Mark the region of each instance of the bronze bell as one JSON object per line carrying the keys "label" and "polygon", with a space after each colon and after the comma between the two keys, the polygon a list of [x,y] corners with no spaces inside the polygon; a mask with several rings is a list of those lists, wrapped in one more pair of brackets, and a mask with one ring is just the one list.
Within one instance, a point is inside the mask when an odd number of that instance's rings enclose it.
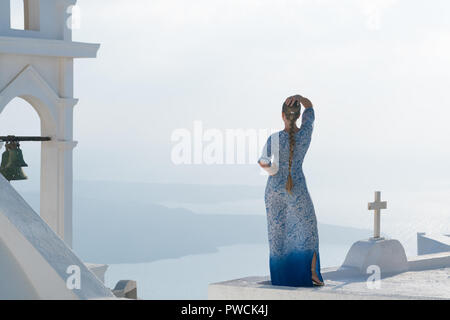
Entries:
{"label": "bronze bell", "polygon": [[0,173],[9,181],[13,181],[24,180],[28,179],[23,171],[22,167],[26,167],[28,166],[24,161],[22,152],[19,144],[13,142],[6,145],[6,151],[2,155],[2,161],[0,167]]}
{"label": "bronze bell", "polygon": [[7,165],[6,163],[6,168],[28,167],[23,158],[23,154],[19,144],[17,143],[10,143],[11,146],[9,150],[9,159]]}

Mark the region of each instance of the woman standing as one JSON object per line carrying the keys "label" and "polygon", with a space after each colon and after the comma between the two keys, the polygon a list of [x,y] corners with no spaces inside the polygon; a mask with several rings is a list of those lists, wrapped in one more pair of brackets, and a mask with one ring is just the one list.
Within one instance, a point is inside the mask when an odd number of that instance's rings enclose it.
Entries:
{"label": "woman standing", "polygon": [[[310,100],[299,95],[288,98],[283,105],[282,115],[285,125],[285,129],[272,135],[268,139],[259,162],[260,166],[268,172],[269,176],[265,192],[265,199],[267,214],[270,251],[270,271],[272,284],[281,286],[308,287],[324,285],[320,270],[319,243],[316,217],[314,207],[308,191],[302,168],[303,160],[310,144],[315,116],[313,107]],[[298,128],[296,122],[300,118],[301,104],[305,107],[302,118],[302,126]]]}

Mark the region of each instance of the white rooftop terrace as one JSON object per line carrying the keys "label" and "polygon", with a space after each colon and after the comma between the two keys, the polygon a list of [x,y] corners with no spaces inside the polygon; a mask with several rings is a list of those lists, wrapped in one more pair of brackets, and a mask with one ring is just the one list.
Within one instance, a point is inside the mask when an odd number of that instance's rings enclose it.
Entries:
{"label": "white rooftop terrace", "polygon": [[381,276],[378,288],[368,285],[367,280],[371,274],[364,275],[342,267],[322,269],[322,275],[325,281],[325,287],[304,288],[273,286],[268,276],[249,277],[210,284],[208,291],[208,298],[212,300],[306,300],[315,299],[348,300],[355,299],[359,300],[416,299],[450,299],[450,252],[413,257],[408,259],[408,271],[390,275]]}
{"label": "white rooftop terrace", "polygon": [[[249,277],[210,284],[208,290],[208,298],[214,300],[286,300],[331,299],[335,300],[364,299],[378,300],[387,299],[450,299],[450,251],[420,255],[407,259],[403,245],[396,239],[386,239],[380,236],[380,220],[381,210],[387,208],[387,201],[381,201],[381,192],[377,191],[375,195],[375,201],[368,204],[368,209],[374,211],[374,234],[372,238],[355,242],[350,249],[342,265],[338,267],[321,269],[321,273],[326,285],[322,287],[305,288],[276,286],[272,285],[269,277]],[[434,237],[433,242],[445,245],[449,237]],[[418,234],[418,240],[419,244],[425,240],[424,234]]]}

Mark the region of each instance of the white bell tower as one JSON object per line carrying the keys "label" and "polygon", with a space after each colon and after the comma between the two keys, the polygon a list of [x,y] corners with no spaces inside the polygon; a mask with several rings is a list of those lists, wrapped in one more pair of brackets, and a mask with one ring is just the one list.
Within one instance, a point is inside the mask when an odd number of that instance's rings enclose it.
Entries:
{"label": "white bell tower", "polygon": [[76,0],[23,0],[24,15],[24,30],[11,29],[11,19],[10,0],[0,0],[0,114],[12,99],[19,97],[31,104],[38,114],[41,122],[41,136],[50,137],[52,141],[42,142],[41,153],[41,182],[40,215],[57,234],[71,247],[72,243],[72,192],[73,178],[72,155],[77,142],[73,140],[73,109],[78,101],[73,95],[73,58],[95,58],[100,45],[76,42],[72,42],[71,17],[71,6],[76,5]]}

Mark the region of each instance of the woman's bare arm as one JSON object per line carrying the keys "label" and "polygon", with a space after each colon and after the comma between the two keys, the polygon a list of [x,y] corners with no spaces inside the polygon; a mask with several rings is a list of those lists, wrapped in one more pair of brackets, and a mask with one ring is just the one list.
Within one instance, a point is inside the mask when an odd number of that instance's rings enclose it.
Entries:
{"label": "woman's bare arm", "polygon": [[270,168],[270,164],[266,163],[263,163],[260,161],[258,162],[260,166],[264,169],[266,168]]}
{"label": "woman's bare arm", "polygon": [[275,175],[278,171],[278,167],[274,162],[270,163],[266,163],[259,161],[259,165],[270,175]]}

